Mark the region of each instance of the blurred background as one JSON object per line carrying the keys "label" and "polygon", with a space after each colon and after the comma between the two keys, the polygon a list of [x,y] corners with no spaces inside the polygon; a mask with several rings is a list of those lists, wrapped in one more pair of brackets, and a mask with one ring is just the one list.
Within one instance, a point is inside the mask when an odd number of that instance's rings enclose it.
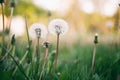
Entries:
{"label": "blurred background", "polygon": [[[31,69],[32,65],[31,67],[30,61],[34,63],[39,61],[36,60],[37,54],[36,56],[37,49],[36,45],[37,43],[34,38],[33,40],[31,37],[29,41],[26,30],[25,17],[27,18],[27,27],[30,28],[32,24],[37,22],[45,24],[47,28],[49,23],[52,19],[59,18],[61,18],[65,20],[68,24],[69,25],[69,29],[68,33],[63,36],[60,36],[60,44],[57,71],[61,74],[57,76],[61,80],[70,80],[68,79],[75,80],[120,80],[120,19],[119,21],[120,15],[120,8],[119,6],[120,0],[5,0],[4,9],[5,17],[5,35],[4,37],[2,18],[2,7],[0,6],[0,80],[23,80],[25,79],[23,75],[21,74],[19,70],[17,70],[15,74],[11,77],[11,74],[13,74],[14,68],[17,66],[13,63],[11,63],[11,57],[7,56],[7,58],[5,55],[10,52],[14,55],[15,53],[14,58],[16,58],[16,61],[20,61],[23,67],[24,67],[23,72],[25,71],[29,77],[35,77],[31,75],[31,71],[34,71],[35,68]],[[56,36],[49,34],[47,38],[47,39],[50,43],[48,58],[48,61],[51,61],[52,53],[53,55],[55,48],[56,50]],[[92,76],[88,73],[91,73],[91,62],[93,54],[92,55],[93,51],[96,51],[95,68],[95,74],[91,77]],[[40,41],[40,55],[41,62],[43,60],[44,52],[45,48],[41,45],[43,41]],[[94,46],[94,37],[97,32],[98,36],[98,42],[99,44]],[[10,7],[10,5],[11,1],[15,1],[16,5],[14,9]],[[11,26],[11,27],[9,31],[10,21],[11,20]],[[13,9],[13,13],[12,20],[11,18],[12,11]],[[31,39],[34,43],[31,44]],[[47,69],[50,66],[46,66]],[[52,78],[47,79],[46,77],[46,80],[48,80]],[[10,35],[9,36],[9,32],[10,30]],[[15,38],[14,36],[13,34],[15,34]],[[2,48],[1,46],[2,44],[3,46]],[[4,49],[4,47],[6,48],[8,49]],[[10,51],[6,51],[10,49]],[[44,76],[47,77],[47,75]],[[45,41],[46,39],[43,40]],[[6,57],[5,59],[4,56]]]}
{"label": "blurred background", "polygon": [[[117,0],[15,0],[16,4],[16,6],[14,10],[11,26],[11,30],[12,34],[16,34],[17,37],[22,37],[26,35],[25,24],[25,16],[27,17],[28,23],[29,28],[30,26],[30,25],[36,22],[42,23],[48,26],[48,25],[50,21],[51,20],[55,18],[62,18],[68,22],[69,26],[69,31],[66,35],[61,37],[61,41],[66,43],[67,44],[71,44],[77,41],[81,41],[83,43],[88,43],[92,41],[95,33],[98,33],[99,37],[100,35],[100,40],[104,42],[108,42],[115,38],[119,32],[120,25],[119,22],[120,22],[119,17],[119,1]],[[8,27],[7,23],[9,23],[10,15],[10,4],[9,6],[10,0],[6,0],[5,7],[5,11],[4,9],[5,15],[5,25],[7,29]],[[2,17],[0,14],[0,31],[2,31]],[[52,42],[55,37],[50,34],[50,39]],[[0,12],[1,14],[1,10]]]}

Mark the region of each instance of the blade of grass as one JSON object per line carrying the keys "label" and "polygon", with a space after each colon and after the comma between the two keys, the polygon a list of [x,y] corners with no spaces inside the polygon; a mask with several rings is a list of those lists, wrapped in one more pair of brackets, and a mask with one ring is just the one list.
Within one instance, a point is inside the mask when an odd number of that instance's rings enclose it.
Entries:
{"label": "blade of grass", "polygon": [[48,54],[48,48],[46,48],[44,56],[44,62],[42,67],[42,71],[41,71],[39,80],[41,80],[43,74],[44,68],[45,67]]}
{"label": "blade of grass", "polygon": [[[19,63],[20,66],[25,59],[28,53],[28,51],[26,51],[26,52],[22,58]],[[19,67],[16,67],[13,73],[13,76],[15,74],[18,68]]]}
{"label": "blade of grass", "polygon": [[96,52],[96,43],[94,46],[93,56],[92,61],[92,76],[94,73],[94,65]]}
{"label": "blade of grass", "polygon": [[[17,66],[20,71],[24,76],[27,80],[29,80],[29,76],[28,78],[27,75],[25,73],[23,68],[21,68],[23,67],[19,65],[19,64],[11,54],[11,52],[8,53],[8,54],[12,59]],[[7,53],[8,51],[4,46],[0,46],[1,47],[5,50],[6,50]]]}
{"label": "blade of grass", "polygon": [[[32,75],[33,75],[33,61],[32,61],[33,59],[32,59],[32,54],[31,54],[31,40],[30,41],[29,32],[28,32],[28,20],[27,20],[27,17],[25,16],[26,32],[27,32],[27,40],[28,40],[28,52],[30,56],[31,68],[32,68]],[[30,69],[27,69],[30,70]],[[30,67],[29,67],[30,68]]]}

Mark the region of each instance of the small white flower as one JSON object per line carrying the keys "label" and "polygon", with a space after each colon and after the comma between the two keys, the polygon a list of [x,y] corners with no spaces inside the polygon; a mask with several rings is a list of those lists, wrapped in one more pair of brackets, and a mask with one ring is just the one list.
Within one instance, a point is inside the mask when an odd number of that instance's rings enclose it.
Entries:
{"label": "small white flower", "polygon": [[67,22],[62,19],[55,19],[53,20],[49,23],[48,28],[49,32],[55,35],[57,34],[61,35],[65,35],[63,34],[67,33],[68,29],[68,25]]}
{"label": "small white flower", "polygon": [[47,30],[45,25],[43,24],[37,23],[33,23],[35,24],[32,24],[29,30],[30,37],[34,39],[39,38],[45,38],[47,34]]}

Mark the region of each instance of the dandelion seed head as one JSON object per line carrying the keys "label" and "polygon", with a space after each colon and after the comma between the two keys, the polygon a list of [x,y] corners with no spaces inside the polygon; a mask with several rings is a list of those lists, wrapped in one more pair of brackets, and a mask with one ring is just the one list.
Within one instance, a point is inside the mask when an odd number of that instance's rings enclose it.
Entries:
{"label": "dandelion seed head", "polygon": [[47,34],[46,26],[43,24],[37,23],[33,23],[35,24],[32,24],[29,30],[30,37],[34,39],[39,38],[45,38]]}
{"label": "dandelion seed head", "polygon": [[49,23],[48,28],[49,32],[55,35],[57,34],[62,35],[66,34],[68,31],[68,26],[67,22],[62,19],[55,19],[53,20]]}
{"label": "dandelion seed head", "polygon": [[40,28],[36,28],[35,31],[36,34],[39,39],[41,35],[41,29]]}

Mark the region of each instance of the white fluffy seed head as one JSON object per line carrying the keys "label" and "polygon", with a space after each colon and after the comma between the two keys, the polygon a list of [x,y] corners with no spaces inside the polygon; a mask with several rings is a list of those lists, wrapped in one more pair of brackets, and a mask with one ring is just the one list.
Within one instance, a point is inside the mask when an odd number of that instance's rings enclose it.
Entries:
{"label": "white fluffy seed head", "polygon": [[29,33],[30,37],[34,39],[39,38],[46,38],[47,32],[46,26],[43,24],[37,23],[35,23],[31,25],[29,31]]}
{"label": "white fluffy seed head", "polygon": [[53,34],[54,35],[59,35],[57,34],[62,35],[63,35],[67,33],[68,31],[68,27],[69,29],[67,22],[62,19],[55,19],[53,20],[49,23],[48,28],[49,32]]}

